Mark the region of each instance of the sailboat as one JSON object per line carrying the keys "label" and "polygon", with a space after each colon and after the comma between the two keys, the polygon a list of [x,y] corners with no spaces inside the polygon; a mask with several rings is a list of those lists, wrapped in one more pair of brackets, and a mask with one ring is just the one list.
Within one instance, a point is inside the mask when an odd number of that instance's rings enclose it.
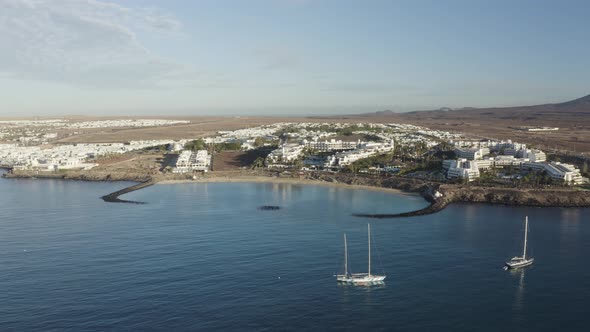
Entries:
{"label": "sailboat", "polygon": [[336,276],[338,282],[357,284],[365,284],[378,283],[382,282],[387,277],[384,275],[379,275],[371,274],[371,233],[370,224],[368,224],[368,273],[350,273],[348,267],[348,254],[347,241],[346,234],[344,234],[344,253],[345,265],[344,274],[338,275]]}
{"label": "sailboat", "polygon": [[534,258],[526,258],[527,246],[528,224],[528,217],[529,216],[525,217],[525,227],[524,246],[523,253],[522,257],[516,256],[518,257],[513,257],[510,261],[505,263],[505,267],[504,268],[505,270],[510,269],[516,269],[531,265],[534,261]]}

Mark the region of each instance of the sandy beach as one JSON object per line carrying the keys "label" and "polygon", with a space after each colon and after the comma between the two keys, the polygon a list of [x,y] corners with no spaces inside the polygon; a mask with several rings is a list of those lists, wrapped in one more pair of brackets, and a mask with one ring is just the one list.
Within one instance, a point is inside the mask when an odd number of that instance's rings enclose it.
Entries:
{"label": "sandy beach", "polygon": [[200,177],[193,180],[163,180],[156,183],[158,185],[182,184],[193,183],[270,183],[283,184],[306,185],[318,185],[349,189],[355,189],[384,192],[407,195],[420,195],[417,193],[413,193],[391,188],[387,188],[363,185],[351,185],[344,183],[336,182],[318,181],[306,179],[283,178],[260,176],[248,176],[228,177],[222,176],[220,177]]}

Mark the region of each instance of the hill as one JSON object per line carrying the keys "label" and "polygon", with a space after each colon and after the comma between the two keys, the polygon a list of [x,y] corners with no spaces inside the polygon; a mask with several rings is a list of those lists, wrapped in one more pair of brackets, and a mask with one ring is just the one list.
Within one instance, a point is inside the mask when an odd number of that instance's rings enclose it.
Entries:
{"label": "hill", "polygon": [[[478,138],[512,139],[534,145],[544,149],[558,149],[579,152],[590,153],[590,94],[574,100],[558,103],[524,106],[485,108],[466,108],[456,109],[442,108],[438,110],[422,111],[416,111],[404,113],[389,113],[381,112],[362,114],[358,115],[359,118],[369,118],[373,121],[384,122],[402,122],[425,126],[435,129],[466,133],[473,137]],[[533,127],[535,126],[559,127],[559,131],[551,132],[530,132],[518,130],[519,127]]]}

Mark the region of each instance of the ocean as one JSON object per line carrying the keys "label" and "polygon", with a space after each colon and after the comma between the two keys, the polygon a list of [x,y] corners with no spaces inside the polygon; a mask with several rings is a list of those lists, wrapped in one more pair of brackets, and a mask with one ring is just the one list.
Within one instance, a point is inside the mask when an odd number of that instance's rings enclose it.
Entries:
{"label": "ocean", "polygon": [[[416,195],[310,185],[259,183],[228,183],[156,185],[121,197],[148,203],[144,205],[105,203],[98,197],[131,184],[25,179],[17,180],[0,179],[0,331],[234,331],[363,330],[390,331],[585,331],[590,320],[587,316],[590,292],[590,269],[585,263],[590,254],[590,209],[535,208],[463,204],[452,205],[437,214],[401,219],[366,219],[350,216],[354,213],[396,213],[421,208],[428,203]],[[383,285],[366,286],[338,285],[333,275],[343,270],[343,233],[347,234],[352,272],[367,272],[367,225],[370,221],[372,230],[373,272],[388,275]],[[522,252],[523,220],[529,215],[529,248],[535,265],[517,272],[503,271],[503,262]],[[281,210],[258,210],[261,205],[279,205]]]}

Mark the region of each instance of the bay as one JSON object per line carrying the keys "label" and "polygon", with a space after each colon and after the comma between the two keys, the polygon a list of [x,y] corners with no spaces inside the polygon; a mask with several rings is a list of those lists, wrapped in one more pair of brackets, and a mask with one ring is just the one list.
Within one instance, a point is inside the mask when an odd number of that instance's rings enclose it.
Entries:
{"label": "bay", "polygon": [[[395,213],[421,208],[427,204],[420,196],[314,185],[258,183],[228,183],[157,185],[123,196],[128,199],[148,202],[144,205],[105,203],[98,197],[129,185],[125,183],[97,183],[50,180],[1,180],[0,187],[0,326],[3,331],[100,331],[288,330],[495,331],[503,329],[522,331],[586,330],[586,300],[590,294],[590,270],[584,261],[590,254],[590,209],[532,208],[465,204],[453,205],[437,214],[410,218],[372,220],[353,217],[352,213]],[[366,224],[371,223],[374,241],[373,268],[388,275],[383,286],[361,287],[338,285],[333,275],[343,269],[343,232],[348,236],[351,268],[358,273],[367,271]],[[521,252],[523,219],[528,214],[530,222],[530,243],[535,265],[516,273],[501,270],[504,261]],[[274,211],[257,210],[260,205],[278,205],[282,209]]]}

